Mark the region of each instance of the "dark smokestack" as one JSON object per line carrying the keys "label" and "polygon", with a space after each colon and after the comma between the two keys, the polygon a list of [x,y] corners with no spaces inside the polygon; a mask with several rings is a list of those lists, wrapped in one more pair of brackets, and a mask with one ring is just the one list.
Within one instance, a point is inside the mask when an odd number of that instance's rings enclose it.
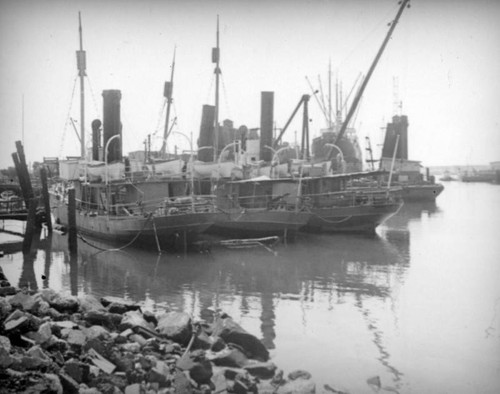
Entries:
{"label": "dark smokestack", "polygon": [[[104,137],[103,142],[103,148],[105,149],[108,142],[114,135],[120,135],[120,138],[116,138],[111,141],[107,150],[107,156],[108,162],[121,161],[122,159],[122,144],[121,131],[120,108],[121,92],[118,90],[104,90],[102,94],[103,96],[103,133]],[[103,156],[106,157],[106,152],[103,152]]]}
{"label": "dark smokestack", "polygon": [[91,124],[92,130],[92,160],[96,161],[100,161],[99,154],[99,150],[101,147],[100,143],[101,139],[101,128],[102,124],[100,120],[99,119],[95,119]]}
{"label": "dark smokestack", "polygon": [[265,146],[272,147],[273,143],[273,126],[274,92],[261,92],[261,113],[260,136],[260,159],[261,159],[267,162],[271,161],[273,156],[273,152]]}
{"label": "dark smokestack", "polygon": [[[202,115],[198,145],[199,148],[209,146],[214,147],[214,127],[215,111],[215,107],[210,105],[203,105],[202,111]],[[214,153],[212,149],[204,149],[198,153],[198,160],[206,162],[212,161]]]}
{"label": "dark smokestack", "polygon": [[388,123],[382,152],[382,157],[392,158],[394,151],[396,140],[399,134],[399,139],[398,146],[396,154],[396,159],[408,160],[408,120],[407,116],[402,116],[393,116],[393,123]]}

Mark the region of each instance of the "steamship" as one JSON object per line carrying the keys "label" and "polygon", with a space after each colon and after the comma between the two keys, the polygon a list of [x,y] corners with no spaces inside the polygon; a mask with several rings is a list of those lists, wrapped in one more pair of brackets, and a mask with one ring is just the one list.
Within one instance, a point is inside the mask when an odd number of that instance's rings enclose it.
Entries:
{"label": "steamship", "polygon": [[408,117],[405,115],[395,115],[387,125],[380,163],[380,169],[393,172],[390,177],[388,174],[385,179],[389,185],[401,187],[401,195],[404,201],[434,201],[441,193],[444,189],[443,185],[435,182],[434,176],[431,176],[427,168],[425,177],[421,172],[422,166],[420,161],[408,160]]}
{"label": "steamship", "polygon": [[[151,246],[159,251],[182,247],[186,247],[211,226],[218,215],[212,197],[199,195],[197,185],[194,181],[192,167],[189,175],[186,166],[180,166],[180,160],[163,161],[157,165],[145,162],[144,158],[122,157],[122,126],[120,118],[120,108],[121,92],[117,90],[103,90],[103,122],[95,119],[92,123],[92,141],[91,156],[86,151],[84,125],[84,78],[86,74],[85,52],[82,47],[81,19],[79,17],[80,50],[77,51],[77,66],[81,92],[80,120],[81,129],[79,137],[81,144],[81,157],[59,162],[59,179],[50,190],[52,213],[57,223],[68,226],[73,214],[69,215],[69,191],[73,188],[75,196],[75,223],[78,233],[82,236],[88,235],[95,238],[115,242],[121,245]],[[155,168],[162,168],[162,173],[155,172]],[[171,95],[171,89],[166,89],[167,93]]]}
{"label": "steamship", "polygon": [[211,197],[196,194],[196,183],[184,172],[161,178],[155,177],[149,172],[144,173],[142,162],[122,157],[120,110],[121,91],[116,90],[104,90],[103,95],[103,144],[105,148],[104,162],[100,145],[100,121],[92,121],[93,135],[92,161],[79,159],[60,162],[60,182],[54,185],[51,191],[51,200],[52,212],[57,222],[68,226],[68,188],[74,188],[76,198],[76,226],[79,233],[122,244],[131,244],[149,246],[162,250],[183,247],[196,240],[198,235],[208,229],[214,222],[217,214]]}

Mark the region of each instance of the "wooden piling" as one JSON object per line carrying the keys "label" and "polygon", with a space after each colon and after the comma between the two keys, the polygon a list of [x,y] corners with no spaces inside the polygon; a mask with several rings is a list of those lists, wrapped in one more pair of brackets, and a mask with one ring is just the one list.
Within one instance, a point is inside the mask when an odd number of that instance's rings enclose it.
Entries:
{"label": "wooden piling", "polygon": [[44,203],[45,215],[46,222],[49,233],[52,233],[51,213],[50,204],[50,199],[48,191],[47,176],[47,171],[45,167],[41,167],[40,172],[41,181],[42,185],[42,194]]}
{"label": "wooden piling", "polygon": [[25,182],[25,178],[22,173],[21,165],[19,159],[18,154],[14,152],[12,155],[16,171],[21,189],[23,199],[24,199],[25,204],[25,208],[28,209],[29,205],[29,198],[27,186]]}
{"label": "wooden piling", "polygon": [[[33,189],[32,187],[28,169],[25,155],[23,146],[20,140],[15,142],[20,165],[21,175],[24,179],[28,200],[34,197]],[[18,172],[18,177],[20,175]]]}
{"label": "wooden piling", "polygon": [[70,253],[77,253],[77,238],[76,215],[76,206],[75,189],[69,189],[68,192],[68,239],[69,249]]}
{"label": "wooden piling", "polygon": [[27,219],[26,228],[23,241],[23,252],[25,253],[29,252],[34,235],[37,230],[36,215],[36,201],[33,197],[30,201],[28,205],[29,206]]}

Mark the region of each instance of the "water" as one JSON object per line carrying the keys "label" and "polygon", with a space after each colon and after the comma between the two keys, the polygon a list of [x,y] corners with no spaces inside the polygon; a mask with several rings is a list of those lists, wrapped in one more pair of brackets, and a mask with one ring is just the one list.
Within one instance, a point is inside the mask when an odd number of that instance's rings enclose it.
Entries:
{"label": "water", "polygon": [[[298,368],[311,372],[321,393],[325,384],[346,389],[353,393],[370,393],[374,391],[366,382],[370,377],[379,376],[386,393],[395,390],[401,393],[500,393],[500,244],[497,232],[500,227],[500,185],[449,182],[436,204],[408,204],[395,216],[378,229],[376,237],[324,235],[301,235],[295,243],[276,247],[273,252],[262,247],[244,250],[213,249],[210,255],[174,256],[130,250],[98,253],[88,245],[80,244],[78,259],[71,259],[66,249],[67,239],[58,235],[40,242],[39,249],[28,255],[16,251],[5,255],[0,261],[6,275],[12,284],[37,288],[47,287],[76,294],[113,295],[144,303],[146,307],[168,307],[173,310],[184,310],[198,317],[207,306],[223,309],[245,328],[263,340],[271,351],[272,360],[287,373]],[[6,228],[15,224],[6,221]]]}

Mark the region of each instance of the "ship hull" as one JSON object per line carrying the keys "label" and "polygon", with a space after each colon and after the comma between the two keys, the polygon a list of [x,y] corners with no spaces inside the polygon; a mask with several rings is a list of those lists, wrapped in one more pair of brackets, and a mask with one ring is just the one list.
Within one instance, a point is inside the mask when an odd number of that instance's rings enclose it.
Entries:
{"label": "ship hull", "polygon": [[296,232],[307,224],[310,218],[310,213],[281,210],[253,209],[242,209],[225,212],[209,231],[214,233],[226,235],[250,237],[255,236],[269,236],[273,235],[282,236],[287,236]]}
{"label": "ship hull", "polygon": [[420,185],[408,185],[402,186],[401,196],[405,202],[419,201],[434,201],[441,194],[444,189],[444,186],[440,184],[424,184]]}
{"label": "ship hull", "polygon": [[[140,247],[152,247],[164,250],[174,249],[181,245],[185,246],[197,240],[199,235],[207,230],[216,220],[219,214],[211,212],[201,212],[172,215],[151,215],[145,216],[137,215],[129,216],[97,215],[76,211],[76,226],[79,233],[94,238],[118,244],[129,244]],[[66,204],[58,200],[52,203],[52,213],[57,223],[68,226],[68,208]]]}
{"label": "ship hull", "polygon": [[305,231],[319,233],[335,233],[339,232],[346,233],[350,232],[355,233],[373,233],[378,226],[390,217],[398,212],[403,203],[391,203],[391,204],[345,207],[338,207],[316,208],[311,209],[311,217],[307,224],[303,229]]}

